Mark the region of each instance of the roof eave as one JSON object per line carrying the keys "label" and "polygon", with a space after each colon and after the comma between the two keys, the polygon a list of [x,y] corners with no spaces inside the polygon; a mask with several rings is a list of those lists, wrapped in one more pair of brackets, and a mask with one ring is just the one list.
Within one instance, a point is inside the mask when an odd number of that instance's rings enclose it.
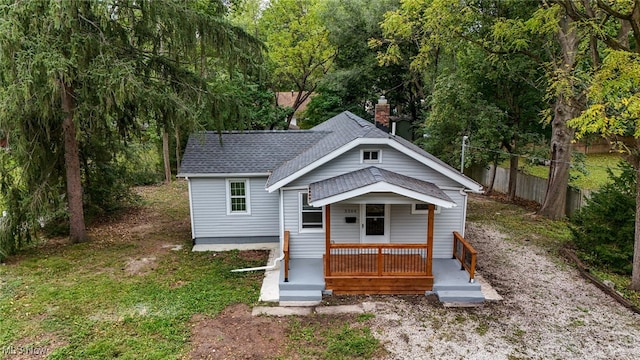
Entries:
{"label": "roof eave", "polygon": [[182,178],[230,178],[234,177],[238,178],[245,177],[267,177],[271,174],[267,172],[268,173],[180,173],[175,177]]}
{"label": "roof eave", "polygon": [[313,191],[311,194],[312,200],[311,198],[308,204],[315,207],[319,207],[350,199],[370,193],[377,193],[388,192],[414,199],[415,200],[440,206],[444,208],[451,208],[458,205],[450,199],[444,199],[424,194],[382,181],[376,183],[358,188],[320,199],[313,199]]}

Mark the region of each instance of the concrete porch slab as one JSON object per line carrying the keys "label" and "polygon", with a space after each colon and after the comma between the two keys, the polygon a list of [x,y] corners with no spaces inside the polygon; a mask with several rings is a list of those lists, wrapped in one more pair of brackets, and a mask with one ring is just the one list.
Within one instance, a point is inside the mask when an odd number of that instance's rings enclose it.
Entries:
{"label": "concrete porch slab", "polygon": [[481,291],[485,297],[485,301],[502,301],[503,297],[497,293],[497,291],[492,287],[490,283],[483,278],[480,274],[476,274],[475,276],[476,280],[481,286]]}

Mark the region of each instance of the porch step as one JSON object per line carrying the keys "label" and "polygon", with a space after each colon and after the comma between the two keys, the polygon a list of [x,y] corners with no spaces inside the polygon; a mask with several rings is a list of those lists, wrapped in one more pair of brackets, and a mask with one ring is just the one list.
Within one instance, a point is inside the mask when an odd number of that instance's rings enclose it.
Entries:
{"label": "porch step", "polygon": [[440,302],[445,303],[481,303],[486,299],[480,290],[474,291],[446,290],[448,291],[437,291],[436,293],[438,297]]}
{"label": "porch step", "polygon": [[279,287],[280,291],[315,291],[313,290],[321,291],[325,289],[325,285],[324,281],[321,283],[317,283],[307,282],[309,283],[301,282],[289,282],[279,281]]}
{"label": "porch step", "polygon": [[322,290],[282,290],[281,288],[279,295],[279,302],[301,302],[318,301],[318,302],[322,300]]}
{"label": "porch step", "polygon": [[452,291],[481,291],[481,286],[479,282],[471,283],[466,282],[456,283],[442,283],[437,281],[437,278],[433,286],[433,292]]}

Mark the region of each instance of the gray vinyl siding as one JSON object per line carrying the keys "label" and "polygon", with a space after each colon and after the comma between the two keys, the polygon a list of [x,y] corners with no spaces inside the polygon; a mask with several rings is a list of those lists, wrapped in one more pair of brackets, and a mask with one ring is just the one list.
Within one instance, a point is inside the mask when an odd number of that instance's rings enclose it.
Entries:
{"label": "gray vinyl siding", "polygon": [[[433,258],[451,258],[452,254],[453,238],[453,231],[463,232],[464,220],[463,222],[465,198],[457,191],[445,191],[445,193],[455,201],[458,206],[450,209],[442,208],[439,214],[435,214],[434,221],[434,235]],[[426,242],[427,223],[427,214],[411,214],[411,205],[399,204],[391,206],[391,243],[422,243]]]}
{"label": "gray vinyl siding", "polygon": [[[299,192],[304,190],[288,190],[284,192],[285,210],[285,229],[290,231],[291,239],[291,258],[321,258],[325,250],[325,243],[324,232],[299,232]],[[459,191],[445,191],[459,206],[449,209],[442,208],[439,214],[435,214],[433,258],[450,258],[452,254],[453,230],[463,233],[464,219],[463,221],[465,198]],[[390,243],[426,243],[427,223],[427,214],[411,214],[411,204],[391,204],[390,209]],[[331,240],[335,243],[360,243],[360,217],[358,204],[337,203],[331,205]],[[345,217],[356,217],[356,223],[346,223]]]}
{"label": "gray vinyl siding", "polygon": [[266,178],[247,178],[249,184],[250,196],[249,200],[250,214],[239,214],[227,215],[226,178],[190,178],[192,206],[193,235],[197,242],[197,238],[219,238],[224,239],[250,237],[268,237],[279,236],[279,192],[268,193],[265,189]]}
{"label": "gray vinyl siding", "polygon": [[[395,172],[403,175],[434,183],[440,187],[462,187],[458,183],[393,148],[382,145],[362,145],[348,151],[327,163],[295,180],[285,186],[307,186],[311,183],[347,173],[356,170],[372,166]],[[382,163],[360,163],[361,149],[382,149]]]}
{"label": "gray vinyl siding", "polygon": [[[331,205],[331,241],[335,243],[360,243],[360,216],[359,211],[360,205],[356,204],[349,204],[337,203]],[[355,223],[346,223],[346,217],[355,218]]]}
{"label": "gray vinyl siding", "polygon": [[300,212],[300,201],[299,193],[305,190],[284,190],[284,229],[290,231],[290,253],[292,258],[321,258],[325,250],[325,236],[323,231],[317,231],[313,232],[305,231],[301,232],[299,228]]}

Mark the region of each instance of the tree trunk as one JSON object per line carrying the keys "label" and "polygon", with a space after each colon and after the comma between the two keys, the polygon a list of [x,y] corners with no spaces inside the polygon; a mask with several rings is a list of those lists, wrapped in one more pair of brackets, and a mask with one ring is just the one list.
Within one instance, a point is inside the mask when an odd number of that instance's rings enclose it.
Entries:
{"label": "tree trunk", "polygon": [[[553,219],[559,219],[565,217],[566,197],[571,157],[571,142],[574,136],[574,130],[566,126],[569,120],[579,115],[583,107],[582,102],[583,94],[573,89],[573,79],[572,74],[575,65],[579,42],[573,20],[566,16],[560,20],[558,38],[562,51],[562,61],[556,66],[560,79],[555,81],[566,81],[571,89],[557,95],[552,124],[551,153],[551,162],[546,197],[538,214]],[[571,94],[565,93],[572,90]]]}
{"label": "tree trunk", "polygon": [[76,136],[76,129],[73,120],[75,103],[74,105],[73,88],[62,82],[60,82],[62,93],[62,109],[65,115],[62,125],[64,141],[64,155],[68,206],[70,226],[70,240],[75,243],[86,241],[86,232],[83,208],[83,191],[81,181],[81,173],[79,155],[79,147]]}
{"label": "tree trunk", "polygon": [[640,291],[640,157],[635,156],[634,160],[634,164],[636,171],[636,203],[635,226],[634,245],[634,249],[632,271],[631,284],[630,288],[637,291]]}
{"label": "tree trunk", "polygon": [[517,182],[518,174],[518,167],[519,157],[515,154],[510,154],[509,180],[508,189],[508,200],[512,202],[516,199]]}
{"label": "tree trunk", "polygon": [[486,195],[490,195],[493,191],[497,170],[497,165],[498,167],[497,161],[494,161],[491,167],[490,179],[488,187],[485,191],[484,194]]}
{"label": "tree trunk", "polygon": [[547,190],[543,204],[538,214],[553,219],[559,219],[565,217],[566,198],[569,176],[571,157],[571,142],[575,132],[565,124],[576,115],[572,108],[567,102],[565,98],[560,98],[555,107],[554,119],[552,123],[551,156],[551,160]]}
{"label": "tree trunk", "polygon": [[171,183],[171,169],[170,165],[169,144],[169,134],[166,128],[167,127],[163,127],[162,139],[163,155],[164,168],[165,178],[165,183]]}
{"label": "tree trunk", "polygon": [[179,128],[176,127],[175,134],[175,138],[176,142],[175,146],[176,164],[176,168],[179,173],[180,165],[180,133]]}

